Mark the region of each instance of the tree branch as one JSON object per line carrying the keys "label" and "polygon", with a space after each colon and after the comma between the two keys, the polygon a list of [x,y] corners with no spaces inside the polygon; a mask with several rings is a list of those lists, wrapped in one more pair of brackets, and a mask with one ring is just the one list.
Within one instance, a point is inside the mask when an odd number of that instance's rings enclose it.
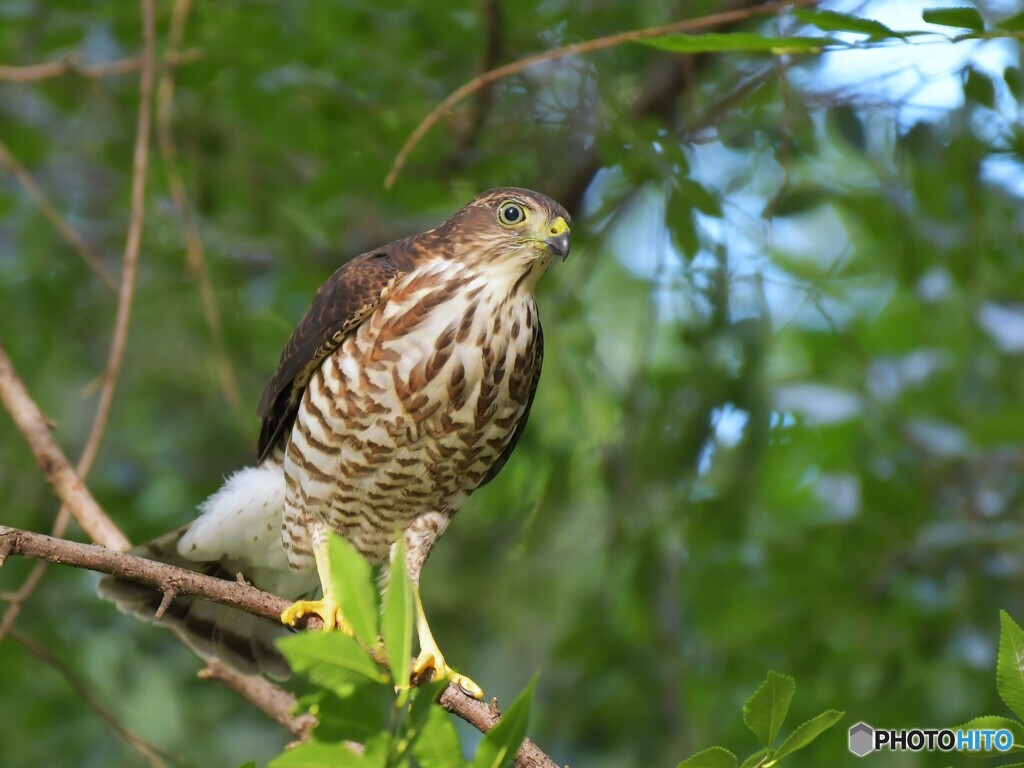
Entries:
{"label": "tree branch", "polygon": [[625,44],[675,33],[689,32],[743,20],[762,15],[767,15],[794,7],[814,5],[820,0],[785,0],[745,8],[717,13],[694,19],[688,19],[654,27],[626,31],[587,41],[556,48],[512,62],[483,73],[456,89],[422,120],[409,137],[395,158],[384,183],[386,190],[391,188],[411,152],[427,132],[455,105],[468,96],[497,81],[539,64],[577,55],[587,54]]}
{"label": "tree branch", "polygon": [[[33,82],[68,75],[75,75],[91,79],[99,79],[115,75],[127,74],[141,70],[144,65],[145,54],[109,62],[94,64],[83,64],[79,62],[78,56],[73,54],[54,61],[22,66],[0,65],[0,81],[20,83]],[[181,66],[202,58],[202,49],[191,49],[168,54],[165,63],[171,66]]]}
{"label": "tree branch", "polygon": [[[6,557],[17,556],[43,560],[102,573],[150,586],[163,592],[197,597],[238,608],[251,614],[276,621],[290,604],[288,600],[245,584],[214,577],[95,545],[72,542],[37,533],[0,525],[0,566]],[[256,704],[264,713],[287,728],[299,739],[306,739],[316,722],[309,716],[293,716],[295,697],[260,677],[240,675],[213,661],[199,676],[218,680]],[[450,684],[441,695],[439,704],[483,732],[489,731],[501,720],[496,702],[480,702],[464,694],[456,684]],[[526,739],[516,757],[516,768],[557,768],[557,764],[531,741]],[[299,629],[321,629],[323,620],[311,614],[300,620]]]}
{"label": "tree branch", "polygon": [[2,141],[0,141],[0,163],[18,182],[28,194],[34,204],[59,234],[112,291],[116,291],[116,283],[97,253],[79,233],[67,222],[29,172]]}
{"label": "tree branch", "polygon": [[1,343],[0,346],[0,399],[29,445],[41,469],[59,497],[92,540],[116,550],[129,549],[129,541],[98,504],[84,485],[51,435],[49,422],[25,389]]}
{"label": "tree branch", "polygon": [[172,757],[130,730],[117,720],[115,716],[95,698],[89,689],[66,664],[54,655],[43,645],[16,629],[11,629],[12,638],[43,663],[49,666],[62,676],[79,697],[119,736],[131,746],[154,768],[166,768],[166,764],[162,758],[174,759]]}

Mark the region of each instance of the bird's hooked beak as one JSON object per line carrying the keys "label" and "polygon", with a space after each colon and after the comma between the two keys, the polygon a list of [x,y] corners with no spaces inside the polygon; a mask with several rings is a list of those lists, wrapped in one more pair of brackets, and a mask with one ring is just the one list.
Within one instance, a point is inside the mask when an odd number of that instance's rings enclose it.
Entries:
{"label": "bird's hooked beak", "polygon": [[560,257],[563,261],[566,259],[571,247],[571,232],[567,223],[563,217],[559,216],[551,222],[548,231],[548,236],[543,240],[548,249],[555,255]]}

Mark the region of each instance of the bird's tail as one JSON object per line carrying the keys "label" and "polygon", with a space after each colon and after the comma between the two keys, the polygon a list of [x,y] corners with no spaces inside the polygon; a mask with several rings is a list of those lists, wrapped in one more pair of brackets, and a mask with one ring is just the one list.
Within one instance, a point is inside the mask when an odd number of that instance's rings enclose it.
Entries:
{"label": "bird's tail", "polygon": [[[283,492],[283,477],[279,465],[244,469],[231,477],[219,491],[202,505],[203,514],[193,523],[132,549],[131,554],[233,581],[239,572],[259,587],[293,600],[316,586],[308,577],[289,574],[279,537]],[[188,596],[175,596],[158,623],[174,631],[202,660],[216,659],[244,674],[264,673],[281,680],[290,674],[289,667],[274,642],[288,631],[281,623],[252,615],[240,610]],[[158,589],[107,575],[99,581],[98,595],[116,604],[121,611],[146,621],[153,621],[163,596]]]}

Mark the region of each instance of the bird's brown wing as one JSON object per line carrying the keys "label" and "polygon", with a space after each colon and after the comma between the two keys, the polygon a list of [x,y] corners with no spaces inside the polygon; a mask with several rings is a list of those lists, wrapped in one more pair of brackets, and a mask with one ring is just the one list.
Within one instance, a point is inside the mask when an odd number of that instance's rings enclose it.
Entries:
{"label": "bird's brown wing", "polygon": [[394,281],[411,268],[414,251],[407,240],[392,243],[382,248],[356,257],[337,270],[321,287],[283,350],[278,367],[264,389],[257,413],[262,422],[257,458],[261,463],[272,451],[292,426],[304,391],[317,367],[345,338],[381,305]]}
{"label": "bird's brown wing", "polygon": [[544,343],[543,330],[538,324],[535,346],[535,363],[531,380],[528,385],[528,398],[525,410],[507,446],[481,480],[477,488],[482,487],[495,478],[507,462],[515,448],[526,426],[535,397],[541,373],[544,351]]}

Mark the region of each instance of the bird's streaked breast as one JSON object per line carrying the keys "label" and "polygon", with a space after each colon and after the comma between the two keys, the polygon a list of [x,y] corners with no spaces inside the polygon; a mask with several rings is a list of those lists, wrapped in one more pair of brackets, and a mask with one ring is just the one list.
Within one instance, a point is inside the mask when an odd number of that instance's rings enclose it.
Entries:
{"label": "bird's streaked breast", "polygon": [[535,346],[540,327],[532,291],[441,259],[405,276],[395,287],[384,306],[323,362],[306,389],[287,450],[285,469],[291,503],[285,512],[284,541],[292,566],[308,565],[311,552],[308,534],[310,523],[323,519],[373,561],[386,557],[396,528],[403,529],[420,515],[432,511],[454,512],[481,481],[510,442],[529,405],[531,389],[540,360]]}

